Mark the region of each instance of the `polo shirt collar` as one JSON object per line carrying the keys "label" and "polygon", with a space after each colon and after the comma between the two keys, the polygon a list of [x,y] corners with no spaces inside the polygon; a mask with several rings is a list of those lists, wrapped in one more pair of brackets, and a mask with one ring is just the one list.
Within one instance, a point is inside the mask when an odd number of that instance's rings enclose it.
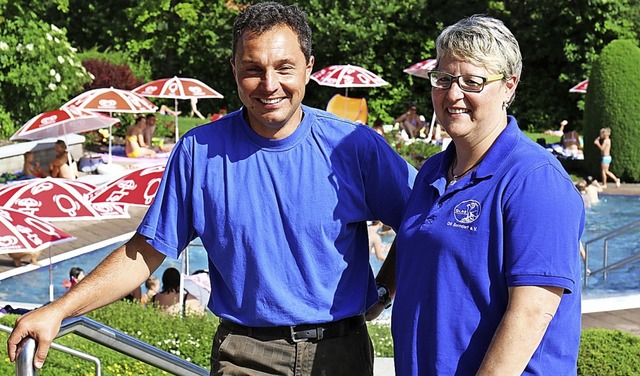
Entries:
{"label": "polo shirt collar", "polygon": [[[470,175],[470,182],[472,182],[492,176],[502,164],[508,155],[515,146],[521,134],[517,122],[513,116],[507,115],[508,123],[506,127],[497,138],[483,159],[478,166]],[[446,184],[446,179],[447,173],[455,155],[455,145],[452,141],[444,152],[444,154],[440,161],[436,180],[432,183],[440,192],[444,192]],[[462,188],[461,184],[458,188]]]}

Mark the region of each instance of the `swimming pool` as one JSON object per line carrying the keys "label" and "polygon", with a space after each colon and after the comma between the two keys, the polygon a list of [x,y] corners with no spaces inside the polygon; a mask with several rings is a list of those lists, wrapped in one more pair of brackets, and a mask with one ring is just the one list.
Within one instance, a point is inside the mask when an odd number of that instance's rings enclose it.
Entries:
{"label": "swimming pool", "polygon": [[[602,195],[600,203],[587,209],[586,221],[583,241],[587,241],[630,222],[640,220],[640,196],[616,196]],[[6,301],[43,304],[49,301],[49,271],[47,267],[37,269],[0,280],[0,300]],[[582,294],[586,298],[631,294],[640,294],[640,260],[608,273],[606,282],[601,274],[590,277],[588,287]],[[59,297],[67,291],[61,284],[68,278],[68,272],[71,267],[78,266],[89,272],[114,249],[121,245],[127,237],[120,240],[71,258],[63,259],[64,255],[54,258],[53,273],[54,296]],[[640,231],[636,231],[611,241],[609,245],[609,263],[625,258],[638,248],[640,241]],[[208,269],[207,256],[202,246],[191,246],[189,250],[189,265],[192,272],[201,269]],[[602,242],[597,242],[589,246],[589,269],[596,270],[602,266]],[[180,268],[180,261],[167,258],[153,275],[160,279],[165,268],[172,267]],[[371,254],[370,261],[373,270],[376,274],[382,264]],[[393,235],[383,237],[383,241],[390,243],[393,239]]]}

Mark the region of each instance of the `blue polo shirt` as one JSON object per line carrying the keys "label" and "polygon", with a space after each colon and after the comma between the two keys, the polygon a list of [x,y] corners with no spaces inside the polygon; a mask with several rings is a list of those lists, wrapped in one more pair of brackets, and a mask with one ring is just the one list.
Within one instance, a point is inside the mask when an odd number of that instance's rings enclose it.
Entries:
{"label": "blue polo shirt", "polygon": [[215,122],[194,128],[185,134],[174,148],[155,199],[138,230],[156,250],[176,258],[194,237],[199,237],[207,251],[212,289],[209,307],[216,315],[249,326],[266,326],[329,322],[364,313],[377,299],[374,279],[369,263],[367,220],[377,219],[398,229],[416,172],[371,128],[346,121],[326,112],[303,106],[304,119],[290,136],[279,140],[266,139],[255,133],[244,119],[241,109]]}
{"label": "blue polo shirt", "polygon": [[499,136],[478,167],[451,187],[446,188],[446,173],[455,153],[455,145],[428,159],[418,174],[397,238],[397,293],[392,314],[392,330],[394,341],[396,371],[398,375],[472,375],[476,373],[507,307],[509,286],[561,286],[565,291],[556,314],[524,373],[528,375],[575,375],[580,336],[581,300],[579,242],[584,224],[584,206],[580,195],[564,169],[553,155],[533,142],[520,131],[514,118],[510,116],[508,126]]}

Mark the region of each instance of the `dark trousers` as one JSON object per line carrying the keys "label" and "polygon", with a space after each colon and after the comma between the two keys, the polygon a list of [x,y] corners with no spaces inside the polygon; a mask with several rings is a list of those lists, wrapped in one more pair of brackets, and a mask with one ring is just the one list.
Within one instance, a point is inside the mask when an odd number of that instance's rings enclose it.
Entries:
{"label": "dark trousers", "polygon": [[361,376],[373,376],[373,347],[365,324],[350,330],[346,335],[318,340],[311,340],[295,343],[291,338],[268,338],[255,335],[236,334],[223,325],[219,326],[214,339],[211,356],[211,376],[270,375],[297,376]]}

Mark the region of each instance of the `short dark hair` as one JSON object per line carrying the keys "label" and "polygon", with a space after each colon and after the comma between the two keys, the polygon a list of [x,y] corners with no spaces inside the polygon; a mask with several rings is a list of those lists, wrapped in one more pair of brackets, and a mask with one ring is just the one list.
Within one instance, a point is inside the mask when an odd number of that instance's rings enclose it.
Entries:
{"label": "short dark hair", "polygon": [[77,278],[80,274],[84,272],[82,268],[78,267],[72,267],[69,272],[69,277],[72,278]]}
{"label": "short dark hair", "polygon": [[232,61],[235,57],[238,43],[244,32],[249,31],[259,35],[264,33],[279,25],[285,25],[289,27],[297,34],[300,47],[308,64],[312,54],[312,33],[307,18],[306,13],[294,5],[285,6],[276,2],[262,2],[247,7],[235,20],[233,26],[232,57]]}
{"label": "short dark hair", "polygon": [[148,114],[147,113],[146,118],[147,120],[151,118],[155,118],[155,115],[152,113]]}

